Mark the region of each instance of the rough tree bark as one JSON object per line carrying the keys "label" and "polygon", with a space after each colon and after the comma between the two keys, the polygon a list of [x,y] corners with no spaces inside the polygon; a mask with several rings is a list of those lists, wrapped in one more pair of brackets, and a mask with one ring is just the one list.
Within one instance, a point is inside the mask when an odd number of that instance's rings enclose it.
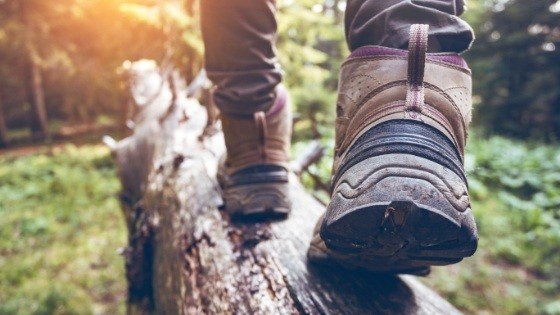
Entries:
{"label": "rough tree bark", "polygon": [[384,275],[342,269],[336,265],[315,266],[307,262],[306,253],[313,227],[325,207],[308,194],[293,176],[293,212],[287,220],[271,222],[231,222],[225,212],[218,210],[221,203],[220,191],[215,178],[219,156],[225,151],[221,132],[201,136],[206,125],[206,111],[192,99],[182,103],[178,102],[155,119],[147,120],[135,129],[134,135],[113,146],[123,186],[122,203],[130,234],[130,245],[125,251],[129,289],[129,314],[161,314],[458,314],[456,309],[413,277]]}

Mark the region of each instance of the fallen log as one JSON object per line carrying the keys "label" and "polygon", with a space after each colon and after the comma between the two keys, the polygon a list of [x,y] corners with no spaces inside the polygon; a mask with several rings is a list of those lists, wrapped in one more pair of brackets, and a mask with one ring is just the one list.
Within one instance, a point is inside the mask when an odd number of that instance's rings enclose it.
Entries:
{"label": "fallen log", "polygon": [[219,132],[202,136],[206,123],[206,110],[193,99],[173,104],[175,109],[164,111],[166,116],[148,120],[136,128],[131,137],[113,145],[123,189],[121,199],[130,235],[130,246],[124,251],[129,285],[129,314],[417,314],[459,314],[456,309],[433,291],[411,276],[380,275],[357,270],[345,270],[334,264],[318,266],[308,263],[306,253],[315,222],[324,210],[324,206],[307,194],[294,175],[292,179],[293,211],[287,220],[268,222],[232,222],[224,211],[220,210],[221,200],[220,189],[215,179],[219,157],[224,153],[223,135]]}

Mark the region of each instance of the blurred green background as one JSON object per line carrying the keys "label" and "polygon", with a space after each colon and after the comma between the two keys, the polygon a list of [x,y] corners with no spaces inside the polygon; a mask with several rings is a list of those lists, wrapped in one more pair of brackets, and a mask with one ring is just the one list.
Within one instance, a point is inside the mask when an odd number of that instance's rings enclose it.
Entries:
{"label": "blurred green background", "polygon": [[[102,133],[120,136],[126,95],[120,68],[124,61],[145,58],[172,63],[188,82],[201,70],[203,46],[199,34],[197,0],[0,0],[0,177],[0,314],[112,314],[125,312],[126,292],[123,261],[117,250],[127,245],[126,230],[116,197],[119,187],[109,150],[98,143]],[[463,311],[470,314],[560,314],[560,73],[560,0],[469,0],[465,17],[475,29],[477,40],[465,57],[473,71],[475,115],[465,162],[481,238],[478,254],[458,265],[435,268],[431,276],[423,280]],[[295,126],[293,154],[298,155],[311,140],[319,139],[331,153],[338,67],[348,52],[344,42],[342,22],[345,2],[341,0],[279,0],[279,58],[286,72],[285,83],[289,87],[300,118]],[[328,180],[332,157],[328,155],[310,169],[302,181],[319,198],[328,198],[322,188]]]}

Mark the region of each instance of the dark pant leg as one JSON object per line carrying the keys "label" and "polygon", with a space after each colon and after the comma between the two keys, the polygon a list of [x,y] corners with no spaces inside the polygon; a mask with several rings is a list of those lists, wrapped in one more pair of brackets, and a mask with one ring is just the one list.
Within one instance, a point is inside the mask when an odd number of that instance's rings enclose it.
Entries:
{"label": "dark pant leg", "polygon": [[348,0],[345,21],[346,38],[351,51],[366,45],[377,45],[394,48],[407,48],[410,24],[426,24],[430,26],[429,32],[430,46],[430,51],[453,52],[462,52],[469,48],[474,38],[473,31],[467,23],[457,16],[464,12],[465,0]]}
{"label": "dark pant leg", "polygon": [[215,102],[222,111],[233,114],[251,114],[257,111],[264,110],[271,106],[275,98],[275,88],[280,82],[282,78],[282,73],[276,59],[274,46],[277,28],[275,0],[201,0],[201,26],[205,49],[206,68],[209,77],[217,87],[214,96]]}

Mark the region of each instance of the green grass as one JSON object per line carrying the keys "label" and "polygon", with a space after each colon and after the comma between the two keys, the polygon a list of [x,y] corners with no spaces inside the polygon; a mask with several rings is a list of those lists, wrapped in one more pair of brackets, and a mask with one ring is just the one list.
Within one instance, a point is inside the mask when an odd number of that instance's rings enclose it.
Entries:
{"label": "green grass", "polygon": [[[520,229],[516,222],[518,213],[514,213],[498,201],[490,198],[482,201],[475,201],[473,206],[478,224],[480,237],[479,248],[476,254],[459,264],[450,266],[433,268],[432,274],[423,281],[439,292],[454,305],[469,314],[560,314],[560,309],[552,307],[554,302],[560,301],[559,290],[560,278],[554,272],[543,272],[534,267],[534,263],[540,261],[540,265],[546,268],[550,267],[552,262],[541,257],[546,256],[547,249],[531,245],[527,237],[527,233]],[[558,248],[558,242],[548,244]],[[526,249],[532,247],[530,251]]]}
{"label": "green grass", "polygon": [[55,150],[52,154],[38,153],[22,157],[0,156],[0,314],[107,314],[124,313],[126,297],[123,259],[117,253],[117,249],[126,245],[126,233],[118,202],[115,196],[120,187],[115,175],[113,162],[108,150],[100,145],[77,147],[69,145]]}

